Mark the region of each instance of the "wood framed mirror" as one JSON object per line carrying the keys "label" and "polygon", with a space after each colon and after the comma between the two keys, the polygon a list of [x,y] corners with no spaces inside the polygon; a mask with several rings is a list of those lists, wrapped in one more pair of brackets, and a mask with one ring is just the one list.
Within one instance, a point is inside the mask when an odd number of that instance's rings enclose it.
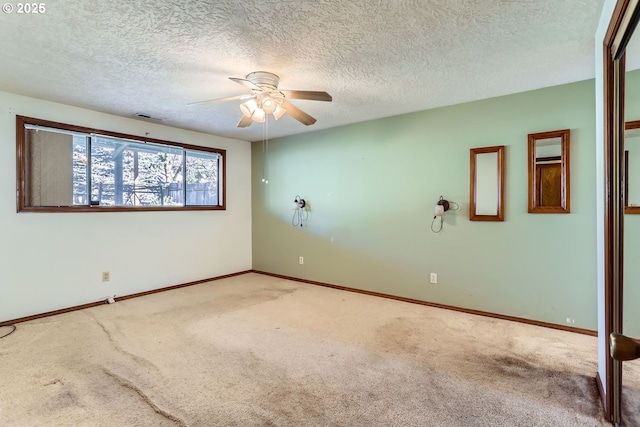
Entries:
{"label": "wood framed mirror", "polygon": [[624,143],[624,210],[625,214],[640,214],[640,120],[625,122]]}
{"label": "wood framed mirror", "polygon": [[469,217],[471,221],[504,221],[504,146],[491,146],[493,147],[474,148],[470,150],[470,215]]}
{"label": "wood framed mirror", "polygon": [[528,171],[528,213],[570,213],[570,129],[528,134],[528,156],[529,160]]}

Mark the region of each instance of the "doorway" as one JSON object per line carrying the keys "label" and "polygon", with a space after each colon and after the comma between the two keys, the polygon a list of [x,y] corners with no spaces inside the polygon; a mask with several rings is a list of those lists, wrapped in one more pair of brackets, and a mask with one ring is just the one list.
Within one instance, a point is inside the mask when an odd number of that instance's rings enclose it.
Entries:
{"label": "doorway", "polygon": [[[640,17],[640,0],[618,0],[615,4],[603,39],[602,64],[602,129],[603,141],[601,154],[604,186],[600,194],[603,207],[598,209],[598,220],[601,225],[598,230],[599,268],[598,307],[598,341],[599,355],[598,382],[607,418],[615,425],[620,425],[623,420],[622,405],[622,364],[611,357],[608,351],[611,343],[610,333],[623,333],[624,247],[625,167],[625,149],[624,145],[626,49]],[[612,3],[606,1],[605,10]]]}

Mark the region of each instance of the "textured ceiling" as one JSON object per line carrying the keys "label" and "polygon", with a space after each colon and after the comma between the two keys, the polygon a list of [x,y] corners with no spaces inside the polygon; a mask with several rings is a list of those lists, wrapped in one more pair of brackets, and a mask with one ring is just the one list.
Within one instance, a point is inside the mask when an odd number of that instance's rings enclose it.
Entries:
{"label": "textured ceiling", "polygon": [[235,128],[241,115],[238,101],[192,106],[187,103],[247,93],[247,89],[228,79],[264,69],[280,76],[280,89],[328,91],[333,97],[333,103],[299,100],[290,101],[319,120],[308,128],[287,115],[269,123],[269,138],[278,137],[587,79],[594,77],[594,36],[604,0],[202,0],[56,0],[47,2],[45,14],[4,13],[0,14],[0,90],[125,116],[143,113],[161,119],[164,124],[245,140],[261,140],[264,126],[255,124],[246,129]]}

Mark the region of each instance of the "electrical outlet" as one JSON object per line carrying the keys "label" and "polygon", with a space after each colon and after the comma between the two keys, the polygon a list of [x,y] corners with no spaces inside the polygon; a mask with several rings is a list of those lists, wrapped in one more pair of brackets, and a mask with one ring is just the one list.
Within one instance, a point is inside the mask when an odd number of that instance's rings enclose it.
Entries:
{"label": "electrical outlet", "polygon": [[110,272],[106,271],[104,272],[102,272],[102,282],[106,282],[110,281]]}
{"label": "electrical outlet", "polygon": [[575,324],[575,319],[568,317],[566,319],[566,323],[569,324]]}
{"label": "electrical outlet", "polygon": [[302,265],[304,264],[304,258],[305,257],[301,256],[299,258],[299,264]]}
{"label": "electrical outlet", "polygon": [[437,273],[430,273],[430,283],[435,284],[437,284]]}

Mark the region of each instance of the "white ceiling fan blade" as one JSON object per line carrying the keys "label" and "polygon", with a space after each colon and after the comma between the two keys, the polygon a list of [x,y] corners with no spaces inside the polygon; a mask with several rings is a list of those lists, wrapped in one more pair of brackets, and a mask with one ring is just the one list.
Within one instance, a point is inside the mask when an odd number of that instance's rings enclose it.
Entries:
{"label": "white ceiling fan blade", "polygon": [[319,101],[332,101],[331,95],[326,92],[322,91],[312,91],[290,90],[282,90],[282,92],[286,98],[293,99],[299,99]]}
{"label": "white ceiling fan blade", "polygon": [[237,127],[242,128],[244,128],[249,126],[252,124],[253,120],[249,117],[243,115],[238,124]]}
{"label": "white ceiling fan blade", "polygon": [[200,105],[212,103],[228,101],[233,100],[243,100],[248,99],[255,98],[255,95],[249,94],[245,94],[243,95],[239,95],[228,97],[209,100],[202,101],[198,102],[189,103],[186,105]]}
{"label": "white ceiling fan blade", "polygon": [[230,77],[229,78],[229,79],[250,89],[255,90],[262,91],[263,89],[259,86],[249,80],[240,78]]}
{"label": "white ceiling fan blade", "polygon": [[281,105],[284,110],[290,115],[294,118],[302,123],[307,126],[315,123],[316,119],[311,116],[288,102],[284,100]]}

